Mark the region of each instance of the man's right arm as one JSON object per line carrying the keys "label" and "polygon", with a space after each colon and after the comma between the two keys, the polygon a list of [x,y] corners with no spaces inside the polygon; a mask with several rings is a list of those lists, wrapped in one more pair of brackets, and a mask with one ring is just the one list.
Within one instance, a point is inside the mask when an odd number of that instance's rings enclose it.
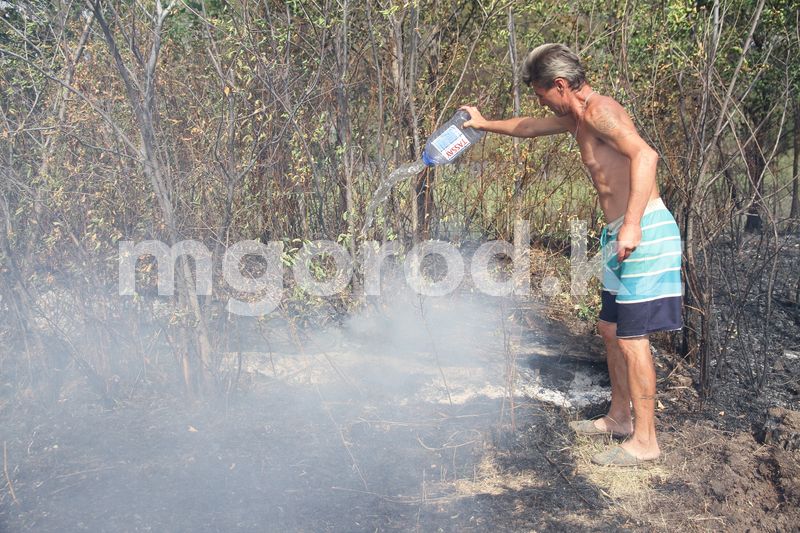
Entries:
{"label": "man's right arm", "polygon": [[471,106],[462,106],[470,115],[471,119],[463,124],[466,126],[485,131],[518,137],[528,138],[563,133],[570,131],[571,121],[571,116],[560,117],[556,116],[549,116],[544,118],[522,117],[494,121],[486,120],[476,108]]}

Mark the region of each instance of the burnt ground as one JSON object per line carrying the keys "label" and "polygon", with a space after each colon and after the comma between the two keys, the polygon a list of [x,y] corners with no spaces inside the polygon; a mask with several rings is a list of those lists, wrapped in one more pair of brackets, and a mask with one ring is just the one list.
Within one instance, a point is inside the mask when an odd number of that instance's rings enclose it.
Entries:
{"label": "burnt ground", "polygon": [[[761,445],[746,424],[735,430],[724,419],[743,415],[719,412],[709,405],[698,411],[689,374],[659,355],[660,405],[658,414],[664,458],[652,465],[628,470],[593,467],[587,457],[608,442],[574,438],[565,424],[579,413],[520,398],[515,406],[513,429],[508,402],[478,398],[456,406],[418,402],[401,405],[388,391],[384,398],[371,394],[368,402],[338,387],[318,386],[312,389],[269,380],[256,381],[246,390],[215,401],[213,407],[188,406],[175,400],[131,401],[110,411],[79,402],[63,402],[58,408],[5,410],[2,438],[7,449],[5,467],[14,490],[13,497],[5,481],[0,496],[0,531],[479,531],[670,530],[674,529],[788,531],[800,525],[800,465],[797,451],[783,449],[782,441]],[[595,405],[583,414],[600,414],[605,406]]]}
{"label": "burnt ground", "polygon": [[[330,396],[321,388],[315,402],[309,399],[307,391],[277,383],[265,384],[228,403],[227,409],[187,409],[180,405],[128,406],[113,411],[63,412],[51,421],[41,415],[13,422],[23,425],[4,435],[17,503],[4,491],[1,520],[5,531],[129,531],[268,530],[273,531],[482,530],[488,527],[511,529],[523,524],[559,530],[568,527],[564,514],[603,515],[610,505],[594,485],[574,473],[568,450],[556,450],[551,436],[563,431],[563,419],[537,404],[516,406],[517,433],[501,429],[500,416],[511,419],[501,401],[476,401],[454,407],[439,405],[365,405],[351,398]],[[626,520],[603,516],[599,525],[622,525]]]}

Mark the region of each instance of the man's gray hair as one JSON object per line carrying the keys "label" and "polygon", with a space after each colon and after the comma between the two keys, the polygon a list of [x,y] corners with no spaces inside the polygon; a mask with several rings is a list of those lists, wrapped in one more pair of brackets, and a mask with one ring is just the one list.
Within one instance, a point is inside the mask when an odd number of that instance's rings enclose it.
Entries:
{"label": "man's gray hair", "polygon": [[550,44],[542,45],[532,50],[527,56],[522,67],[522,80],[527,85],[535,85],[544,89],[548,89],[552,87],[556,78],[564,78],[573,90],[578,90],[586,82],[585,71],[576,54],[563,44]]}

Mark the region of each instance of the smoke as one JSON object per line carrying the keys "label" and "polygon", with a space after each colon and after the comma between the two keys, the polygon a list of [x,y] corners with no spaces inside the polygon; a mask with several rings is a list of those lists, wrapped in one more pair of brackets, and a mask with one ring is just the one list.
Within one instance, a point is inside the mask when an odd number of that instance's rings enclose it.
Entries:
{"label": "smoke", "polygon": [[[228,353],[223,366],[226,371],[237,369],[240,362],[248,373],[297,385],[322,385],[330,389],[341,387],[335,395],[350,394],[356,399],[392,397],[395,402],[429,401],[435,403],[462,403],[483,393],[495,398],[503,395],[506,382],[504,374],[510,355],[510,340],[518,331],[509,318],[508,301],[462,291],[445,297],[422,297],[406,286],[401,276],[385,279],[381,297],[369,297],[362,308],[338,323],[311,324],[289,335],[284,334],[292,326],[279,321],[262,329],[260,336],[248,335],[254,342],[243,344],[239,351]],[[266,339],[271,350],[264,350]]]}
{"label": "smoke", "polygon": [[[164,377],[151,374],[173,364],[167,344],[151,341],[141,343],[148,373],[120,392],[121,401],[112,411],[63,398],[53,410],[33,416],[6,417],[1,437],[8,445],[8,471],[18,504],[0,491],[0,530],[75,531],[227,530],[260,531],[328,530],[345,531],[407,528],[417,522],[422,529],[438,529],[437,517],[418,513],[430,501],[455,501],[475,495],[462,493],[464,480],[476,481],[476,467],[491,449],[492,433],[509,422],[509,371],[515,367],[511,354],[521,332],[511,319],[513,304],[510,300],[474,294],[465,288],[447,297],[422,297],[406,287],[402,276],[386,275],[380,297],[367,300],[359,310],[338,321],[332,319],[332,308],[318,307],[318,320],[308,320],[307,314],[275,314],[261,319],[231,316],[220,349],[223,355],[217,376],[221,396],[198,406],[169,394],[160,396],[147,384]],[[87,334],[83,344],[93,343]]]}

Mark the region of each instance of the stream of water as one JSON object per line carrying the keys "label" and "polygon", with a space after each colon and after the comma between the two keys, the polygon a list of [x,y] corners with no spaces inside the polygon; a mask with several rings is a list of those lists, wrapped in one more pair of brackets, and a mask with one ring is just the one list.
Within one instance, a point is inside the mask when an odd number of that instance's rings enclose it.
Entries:
{"label": "stream of water", "polygon": [[392,188],[402,180],[419,173],[425,168],[425,164],[420,160],[413,162],[404,164],[393,171],[379,186],[375,192],[369,205],[366,212],[364,225],[361,231],[362,235],[366,234],[374,220],[375,212],[379,206],[386,201]]}

